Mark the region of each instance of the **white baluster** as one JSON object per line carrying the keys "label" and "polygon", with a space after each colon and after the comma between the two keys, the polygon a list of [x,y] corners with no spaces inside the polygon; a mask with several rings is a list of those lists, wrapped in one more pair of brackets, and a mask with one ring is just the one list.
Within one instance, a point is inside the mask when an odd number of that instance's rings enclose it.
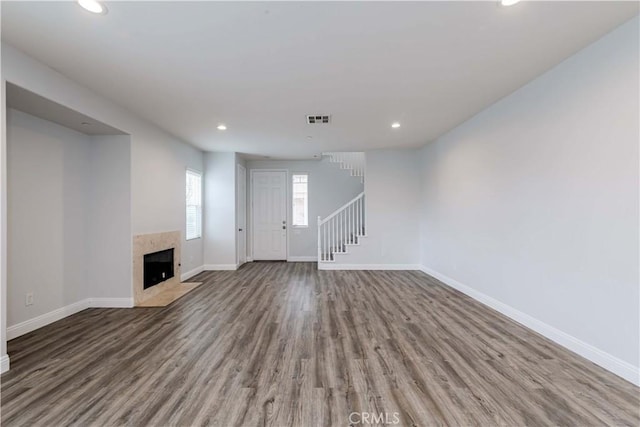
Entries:
{"label": "white baluster", "polygon": [[334,252],[335,254],[336,240],[336,223],[335,218],[336,217],[332,218],[332,243],[331,248],[332,258],[335,259],[333,256]]}
{"label": "white baluster", "polygon": [[342,225],[340,219],[340,214],[339,214],[335,216],[336,222],[336,250],[337,252],[341,252],[340,247],[341,236],[342,230]]}
{"label": "white baluster", "polygon": [[323,226],[324,235],[323,244],[323,252],[325,260],[326,262],[327,258],[327,224],[326,222]]}
{"label": "white baluster", "polygon": [[335,236],[336,234],[335,247],[335,252],[339,252],[340,228],[339,214],[334,217],[336,225],[336,231]]}
{"label": "white baluster", "polygon": [[317,243],[317,259],[319,263],[321,261],[321,257],[320,236],[320,224],[321,220],[319,216],[317,222],[317,229],[318,227],[317,234],[317,238],[318,236]]}
{"label": "white baluster", "polygon": [[356,226],[357,230],[357,234],[359,237],[361,232],[360,221],[360,216],[361,202],[362,198],[358,199],[357,212],[357,221]]}
{"label": "white baluster", "polygon": [[324,225],[321,225],[319,229],[319,233],[320,249],[320,254],[321,254],[320,258],[323,262],[324,260],[323,241],[323,235]]}
{"label": "white baluster", "polygon": [[345,241],[344,236],[345,238],[346,228],[344,220],[344,212],[341,212],[341,239],[343,243],[341,245],[341,250],[344,250],[343,246]]}
{"label": "white baluster", "polygon": [[348,212],[349,210],[349,205],[348,205],[344,207],[345,215],[345,226],[347,230],[346,231],[347,234],[345,236],[345,243],[349,243],[348,238],[349,220]]}
{"label": "white baluster", "polygon": [[367,228],[368,227],[367,218],[366,198],[363,195],[363,233],[366,235],[368,231]]}
{"label": "white baluster", "polygon": [[339,252],[342,252],[342,238],[344,230],[343,216],[341,211],[340,213],[341,214],[337,216],[337,220],[340,225],[340,227],[337,234],[337,243],[339,250]]}
{"label": "white baluster", "polygon": [[355,203],[354,203],[349,211],[349,220],[351,223],[349,228],[351,229],[351,243],[355,243],[355,238],[354,233],[355,231],[353,225],[353,211],[355,207]]}
{"label": "white baluster", "polygon": [[359,222],[358,220],[360,205],[360,199],[358,199],[356,203],[355,219],[355,223],[354,227],[356,232],[355,233],[356,236],[359,236],[359,230],[358,226]]}
{"label": "white baluster", "polygon": [[326,237],[327,223],[325,222],[322,226],[322,236],[323,234],[322,241],[322,246],[323,260],[326,261]]}
{"label": "white baluster", "polygon": [[349,242],[348,239],[348,233],[349,229],[348,220],[348,205],[344,211],[345,217],[344,219],[345,223],[345,232],[343,236],[345,245]]}
{"label": "white baluster", "polygon": [[[343,214],[343,223],[345,224],[344,228],[343,237],[343,241],[346,245],[347,240],[348,227],[347,227],[346,223],[346,219]],[[346,250],[346,246],[345,247],[345,252]]]}
{"label": "white baluster", "polygon": [[339,248],[338,252],[342,252],[342,233],[344,233],[344,224],[342,212],[338,215],[338,226],[339,224],[338,231],[338,248]]}
{"label": "white baluster", "polygon": [[329,237],[328,246],[328,251],[327,251],[330,261],[332,258],[332,229],[333,221],[331,218],[329,221],[328,239]]}
{"label": "white baluster", "polygon": [[350,204],[346,211],[347,219],[346,217],[347,230],[348,228],[346,235],[346,240],[348,243],[352,243],[350,236],[351,236],[351,228],[349,211],[350,211],[352,204]]}
{"label": "white baluster", "polygon": [[362,199],[361,197],[358,201],[358,235],[361,235],[362,231],[362,216],[361,218],[362,212]]}
{"label": "white baluster", "polygon": [[323,224],[320,229],[320,233],[321,249],[321,258],[324,262],[324,224]]}
{"label": "white baluster", "polygon": [[345,226],[345,231],[344,229],[343,239],[345,246],[345,251],[346,249],[346,243],[348,243],[348,226],[346,214],[346,210],[345,212],[344,220]]}
{"label": "white baluster", "polygon": [[328,260],[331,260],[331,220],[329,220],[329,221],[327,224],[328,228],[327,233],[327,239],[328,237],[327,244],[327,252]]}
{"label": "white baluster", "polygon": [[353,216],[353,231],[354,243],[358,242],[357,241],[357,215],[358,205],[358,201],[357,199],[354,203]]}
{"label": "white baluster", "polygon": [[350,205],[349,214],[349,218],[351,234],[350,237],[352,243],[356,243],[353,240],[353,208],[354,204]]}

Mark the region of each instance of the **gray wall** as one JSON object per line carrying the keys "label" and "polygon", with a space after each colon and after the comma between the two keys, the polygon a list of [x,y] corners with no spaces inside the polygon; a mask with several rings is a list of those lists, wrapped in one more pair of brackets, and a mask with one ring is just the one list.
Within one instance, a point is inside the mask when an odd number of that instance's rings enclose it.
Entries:
{"label": "gray wall", "polygon": [[90,288],[90,297],[97,298],[131,297],[132,282],[131,197],[131,136],[92,136],[91,141],[89,181],[90,189],[89,201],[88,244],[87,248],[89,261],[87,265],[88,281]]}
{"label": "gray wall", "polygon": [[[87,200],[89,193],[88,181],[90,157],[89,138],[85,135],[14,110],[9,110],[7,119],[8,157],[8,326],[13,325],[89,297],[84,272],[86,262]],[[34,305],[25,307],[25,295],[28,291],[34,293]]]}
{"label": "gray wall", "polygon": [[[2,43],[2,110],[5,108],[5,82],[9,81],[23,88],[122,130],[131,136],[131,235],[149,233],[180,230],[185,234],[185,168],[203,170],[203,153],[164,131],[155,125],[133,114],[101,96],[78,84],[9,45]],[[2,206],[0,206],[2,234],[0,241],[2,267],[0,273],[0,334],[2,338],[0,345],[0,360],[5,361],[6,345],[7,282],[4,264],[6,257],[6,204],[3,191],[1,197]],[[203,263],[203,238],[182,243],[182,272],[200,267]],[[0,148],[0,187],[6,187],[6,127],[3,113],[2,122],[2,144]]]}
{"label": "gray wall", "polygon": [[423,152],[422,263],[429,268],[509,306],[637,368],[640,356],[638,248],[639,222],[639,152],[638,17],[629,22],[426,147]]}
{"label": "gray wall", "polygon": [[[179,230],[185,235],[185,168],[203,171],[203,152],[171,135],[156,126],[69,79],[3,42],[2,47],[2,75],[3,79],[42,96],[122,130],[131,136],[131,199],[132,235]],[[182,243],[182,272],[186,272],[203,265],[203,238]]]}
{"label": "gray wall", "polygon": [[134,131],[131,136],[131,183],[132,205],[132,231],[133,235],[179,230],[182,234],[181,272],[186,273],[203,265],[203,238],[186,241],[186,203],[185,199],[186,169],[189,168],[204,173],[203,153],[191,146],[180,142],[153,128],[148,131]]}
{"label": "gray wall", "polygon": [[383,266],[390,268],[417,268],[420,262],[419,227],[419,213],[421,193],[420,178],[420,163],[417,150],[378,150],[366,152],[366,174],[365,193],[367,237],[362,240],[362,245],[349,247],[349,253],[344,255],[336,254],[336,263],[374,267]]}
{"label": "gray wall", "polygon": [[[325,217],[352,199],[364,190],[360,178],[351,176],[349,171],[339,169],[338,165],[331,163],[326,160],[293,161],[287,160],[256,160],[247,162],[248,206],[248,231],[249,241],[247,246],[249,255],[251,257],[251,230],[250,215],[251,205],[250,200],[251,194],[250,169],[286,169],[289,173],[289,180],[291,180],[291,175],[297,173],[309,173],[309,228],[295,228],[289,227],[289,258],[301,257],[317,259],[317,216]],[[288,182],[288,224],[291,224],[292,207],[291,203],[291,182]]]}
{"label": "gray wall", "polygon": [[[7,117],[8,157],[8,326],[14,325],[90,297],[127,298],[131,296],[131,253],[130,147],[129,136],[91,137],[18,111],[10,110]],[[34,305],[25,306],[26,292],[34,292]]]}
{"label": "gray wall", "polygon": [[235,188],[236,176],[236,153],[230,152],[207,152],[205,156],[204,197],[204,212],[203,223],[205,240],[204,249],[204,262],[205,268],[219,268],[223,265],[228,268],[236,264],[236,192]]}

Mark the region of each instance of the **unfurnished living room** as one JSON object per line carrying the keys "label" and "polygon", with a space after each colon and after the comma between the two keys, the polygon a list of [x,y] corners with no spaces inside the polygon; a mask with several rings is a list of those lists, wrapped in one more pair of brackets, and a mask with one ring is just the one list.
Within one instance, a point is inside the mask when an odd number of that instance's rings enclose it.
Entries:
{"label": "unfurnished living room", "polygon": [[1,426],[514,426],[640,426],[640,3],[636,1],[370,1],[353,2],[75,1],[1,1],[0,298]]}

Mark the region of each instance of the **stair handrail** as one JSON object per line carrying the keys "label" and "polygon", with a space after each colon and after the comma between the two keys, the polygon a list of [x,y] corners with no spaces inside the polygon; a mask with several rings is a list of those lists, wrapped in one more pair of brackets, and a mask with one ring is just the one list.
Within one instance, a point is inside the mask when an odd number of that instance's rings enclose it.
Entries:
{"label": "stair handrail", "polygon": [[322,220],[320,216],[318,216],[318,227],[330,220],[332,218],[339,214],[341,211],[345,209],[350,205],[354,203],[358,200],[363,197],[365,193],[361,191],[361,193],[329,215],[323,219]]}

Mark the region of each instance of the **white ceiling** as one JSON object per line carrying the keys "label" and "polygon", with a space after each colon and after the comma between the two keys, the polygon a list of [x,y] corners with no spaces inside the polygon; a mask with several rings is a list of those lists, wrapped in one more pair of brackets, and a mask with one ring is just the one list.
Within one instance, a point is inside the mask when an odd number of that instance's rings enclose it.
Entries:
{"label": "white ceiling", "polygon": [[[426,144],[637,14],[639,2],[524,2],[506,9],[493,2],[106,2],[110,12],[105,16],[90,15],[73,2],[2,2],[2,40],[9,43],[203,150],[232,151],[283,158],[310,158],[321,151],[408,147]],[[306,125],[305,114],[332,114],[331,125]],[[391,130],[390,123],[400,120],[402,128]],[[216,130],[218,123],[226,123],[228,131]]]}

